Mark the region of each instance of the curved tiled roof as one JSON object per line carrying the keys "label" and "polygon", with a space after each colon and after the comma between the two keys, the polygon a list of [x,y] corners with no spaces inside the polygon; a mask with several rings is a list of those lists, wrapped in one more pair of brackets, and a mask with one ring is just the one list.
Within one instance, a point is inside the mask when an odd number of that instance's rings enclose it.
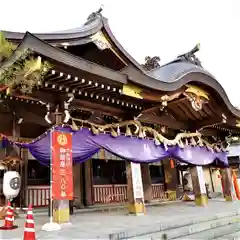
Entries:
{"label": "curved tiled roof", "polygon": [[189,73],[194,73],[192,72],[201,73],[207,75],[210,77],[215,78],[213,75],[203,68],[190,62],[178,59],[176,60],[171,62],[156,69],[154,69],[147,74],[150,75],[150,76],[161,81],[168,83],[176,82],[177,81],[185,75]]}
{"label": "curved tiled roof", "polygon": [[[102,30],[107,33],[108,37],[120,52],[137,68],[143,71],[143,69],[141,65],[124,49],[114,36],[109,26],[108,21],[105,17],[102,16],[100,12],[95,12],[90,15],[85,23],[80,27],[75,28],[67,30],[53,32],[47,33],[40,33],[32,34],[36,37],[49,43],[58,45],[60,43],[67,42],[73,45],[78,45],[85,44],[92,41],[91,36],[92,36]],[[26,33],[17,32],[3,31],[7,39],[17,42],[21,42]]]}
{"label": "curved tiled roof", "polygon": [[[37,37],[41,39],[46,41],[51,40],[56,40],[54,41],[61,40],[67,40],[83,38],[94,34],[100,30],[103,26],[102,20],[100,16],[96,16],[96,18],[91,21],[89,21],[85,24],[80,27],[75,28],[61,31],[58,31],[46,33],[39,33],[33,34]],[[5,35],[6,38],[12,40],[22,40],[25,34],[26,33],[18,32],[3,31]]]}
{"label": "curved tiled roof", "polygon": [[[24,45],[31,47],[30,43],[38,41],[40,45],[34,47],[37,49],[44,44],[43,48],[47,47],[50,51],[54,50],[48,46],[44,42],[40,43],[38,39],[44,40],[46,42],[50,43],[71,42],[71,44],[84,44],[92,40],[90,37],[101,30],[106,33],[116,49],[131,63],[129,65],[131,69],[127,71],[117,72],[113,73],[114,72],[104,68],[105,75],[111,74],[116,81],[116,74],[118,79],[122,79],[126,82],[125,78],[138,84],[154,89],[164,91],[173,91],[192,81],[199,82],[204,84],[216,90],[221,97],[228,108],[236,117],[240,119],[240,111],[231,104],[225,91],[213,75],[203,68],[189,61],[179,58],[169,63],[151,71],[145,71],[142,67],[121,45],[114,36],[108,24],[108,20],[99,13],[93,13],[88,19],[86,23],[81,27],[68,30],[49,33],[41,33],[32,35],[28,33],[11,32],[5,31],[6,38],[20,42],[22,46]],[[84,62],[84,60],[75,56],[71,56],[65,52],[63,52],[59,49],[55,49],[55,54],[68,55],[68,59],[73,63],[80,62],[78,65],[84,66],[91,65],[92,67],[89,66],[89,71],[93,68],[92,64]],[[6,64],[7,65],[11,63],[11,57]],[[100,75],[103,70],[96,70]],[[97,67],[100,69],[100,66],[94,66]],[[47,54],[53,54],[48,52],[47,52]]]}

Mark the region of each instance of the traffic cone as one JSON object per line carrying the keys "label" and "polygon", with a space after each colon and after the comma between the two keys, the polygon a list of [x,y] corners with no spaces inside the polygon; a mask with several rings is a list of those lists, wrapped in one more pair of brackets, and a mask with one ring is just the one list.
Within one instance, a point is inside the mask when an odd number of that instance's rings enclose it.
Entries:
{"label": "traffic cone", "polygon": [[35,235],[34,222],[32,209],[32,205],[29,205],[27,213],[25,225],[24,232],[24,236],[23,240],[34,240],[36,239]]}
{"label": "traffic cone", "polygon": [[14,222],[14,217],[13,210],[11,206],[11,204],[12,203],[8,202],[7,211],[5,217],[5,221],[4,226],[0,227],[0,230],[12,230],[18,228],[18,226],[13,224]]}

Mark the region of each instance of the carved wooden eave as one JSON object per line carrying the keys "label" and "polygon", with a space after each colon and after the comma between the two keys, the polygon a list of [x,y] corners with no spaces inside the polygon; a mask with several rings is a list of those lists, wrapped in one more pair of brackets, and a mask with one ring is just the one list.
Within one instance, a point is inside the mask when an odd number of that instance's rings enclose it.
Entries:
{"label": "carved wooden eave", "polygon": [[[240,111],[231,104],[225,91],[213,75],[211,74],[203,68],[188,62],[178,59],[164,66],[162,66],[147,73],[144,73],[135,68],[129,66],[122,71],[123,72],[128,75],[129,82],[143,88],[147,87],[156,91],[164,92],[168,95],[178,91],[180,89],[190,84],[197,86],[209,92],[210,98],[209,104],[204,105],[203,110],[199,113],[192,111],[188,113],[191,109],[186,109],[186,106],[179,107],[179,105],[189,105],[188,101],[184,98],[177,99],[171,103],[170,109],[175,108],[183,108],[178,110],[182,112],[181,115],[186,117],[179,120],[185,121],[187,120],[193,120],[201,125],[203,125],[202,121],[205,115],[212,120],[211,124],[220,122],[223,114],[227,115],[227,121],[233,128],[237,125],[236,121],[240,119]],[[168,67],[172,71],[167,71]],[[184,70],[183,66],[187,68]],[[178,69],[178,64],[180,65]],[[200,114],[200,116],[195,116]]]}
{"label": "carved wooden eave", "polygon": [[96,76],[105,78],[106,80],[110,80],[122,83],[127,83],[127,77],[125,74],[117,72],[107,68],[94,63],[90,62],[79,57],[73,55],[63,50],[50,45],[28,32],[27,32],[19,45],[16,50],[8,60],[4,64],[3,62],[2,68],[7,67],[14,63],[19,57],[19,52],[23,52],[25,50],[29,49],[38,54],[46,57],[55,61],[63,64],[67,66],[67,67],[71,67],[85,72]]}

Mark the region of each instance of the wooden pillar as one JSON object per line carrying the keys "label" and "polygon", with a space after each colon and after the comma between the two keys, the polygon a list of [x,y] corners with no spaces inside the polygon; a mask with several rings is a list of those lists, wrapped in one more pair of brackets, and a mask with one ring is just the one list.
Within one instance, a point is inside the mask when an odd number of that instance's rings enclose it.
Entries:
{"label": "wooden pillar", "polygon": [[232,184],[231,169],[229,168],[223,168],[225,169],[221,169],[222,182],[223,186],[223,194],[226,201],[231,201],[235,200],[233,198],[232,188],[233,188]]}
{"label": "wooden pillar", "polygon": [[139,163],[126,162],[126,166],[127,184],[127,188],[128,206],[128,210],[130,214],[138,215],[142,215],[145,214],[145,210],[143,188],[141,173],[141,167]]}
{"label": "wooden pillar", "polygon": [[74,197],[76,197],[74,201],[74,203],[77,208],[81,208],[83,207],[82,196],[82,164],[80,163],[73,165],[73,179],[74,193]]}
{"label": "wooden pillar", "polygon": [[150,202],[152,199],[152,184],[150,172],[149,165],[150,164],[144,163],[142,164],[141,165],[142,180],[143,186],[144,198],[145,202]]}
{"label": "wooden pillar", "polygon": [[93,183],[92,166],[92,160],[90,159],[84,162],[84,171],[85,193],[85,202],[86,206],[92,206],[94,202],[93,201],[94,197],[93,188]]}
{"label": "wooden pillar", "polygon": [[[69,204],[69,200],[53,200],[53,221],[60,224],[62,223],[66,223],[70,222],[70,213]],[[55,114],[56,124],[59,125],[62,123],[62,114],[58,112],[57,108]]]}
{"label": "wooden pillar", "polygon": [[[20,126],[17,122],[17,120],[15,112],[13,112],[13,116],[12,135],[12,140],[15,141],[20,137]],[[23,199],[22,193],[18,193],[20,194],[15,198],[14,199],[14,205],[17,207],[21,207],[22,203],[22,197]],[[17,165],[15,169],[15,166],[12,170],[12,167],[10,167],[10,171],[11,170],[17,171],[21,177],[21,186],[23,182],[22,166],[21,165]],[[21,157],[20,149],[18,147],[14,147],[14,150],[10,152],[11,157],[12,156],[16,156]],[[23,189],[22,185],[20,191]]]}
{"label": "wooden pillar", "polygon": [[175,162],[175,160],[164,159],[163,162],[164,172],[165,182],[165,186],[167,194],[168,199],[171,200],[176,200],[176,195],[178,183],[177,170]]}
{"label": "wooden pillar", "polygon": [[14,113],[13,116],[13,122],[12,133],[12,137],[14,141],[18,140],[16,139],[20,137],[20,125],[18,124],[17,123],[16,115]]}
{"label": "wooden pillar", "polygon": [[22,184],[23,200],[24,198],[23,205],[25,207],[29,205],[27,204],[31,204],[28,201],[28,149],[22,149],[22,159],[24,163],[23,168],[23,176],[20,177],[22,177],[22,181],[23,185]]}
{"label": "wooden pillar", "polygon": [[192,180],[193,189],[195,197],[195,204],[198,206],[206,206],[208,202],[208,198],[206,192],[205,182],[203,172],[203,170],[201,166],[194,166],[196,167],[191,167],[190,171]]}

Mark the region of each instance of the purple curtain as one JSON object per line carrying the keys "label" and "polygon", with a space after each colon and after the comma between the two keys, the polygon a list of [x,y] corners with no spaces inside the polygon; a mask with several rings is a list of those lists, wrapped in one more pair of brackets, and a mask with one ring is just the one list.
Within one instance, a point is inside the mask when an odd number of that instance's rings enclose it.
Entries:
{"label": "purple curtain", "polygon": [[153,140],[140,139],[135,137],[129,137],[121,135],[115,138],[108,134],[100,134],[96,136],[90,135],[88,141],[118,156],[123,159],[127,159],[134,162],[144,162],[146,163],[159,161],[166,157],[170,156],[170,152],[166,151],[163,146],[157,146]]}
{"label": "purple curtain", "polygon": [[[216,153],[208,150],[204,147],[194,146],[186,146],[182,149],[177,146],[171,147],[166,151],[163,145],[155,145],[154,140],[141,139],[134,137],[121,136],[113,137],[109,134],[105,134],[93,135],[88,129],[84,128],[78,131],[74,131],[69,127],[56,127],[55,131],[69,132],[73,132],[73,162],[82,162],[90,158],[102,148],[124,159],[135,162],[144,163],[156,162],[168,157],[173,157],[183,162],[184,162],[196,165],[206,165],[214,163],[217,160],[226,167],[228,163],[226,153]],[[28,148],[32,155],[42,164],[49,165],[50,159],[50,130],[31,143],[26,144],[16,143],[19,147]]]}
{"label": "purple curtain", "polygon": [[[100,147],[94,144],[87,140],[91,134],[91,132],[87,129],[82,129],[78,131],[74,131],[69,127],[56,127],[55,130],[57,131],[68,132],[72,132],[73,142],[73,162],[81,162],[86,160],[96,153],[100,150]],[[48,165],[50,160],[50,143],[51,131],[49,130],[43,135],[38,139],[37,139],[31,143],[25,144],[16,144],[19,146],[26,148],[28,148],[33,157],[37,159],[40,163],[44,165]]]}
{"label": "purple curtain", "polygon": [[213,163],[216,164],[219,160],[221,163],[221,165],[227,166],[228,164],[227,153],[225,152],[220,152],[220,153],[209,151],[206,147],[194,146],[185,146],[184,148],[180,148],[177,146],[170,148],[171,155],[181,161],[184,162],[196,165],[208,165]]}

